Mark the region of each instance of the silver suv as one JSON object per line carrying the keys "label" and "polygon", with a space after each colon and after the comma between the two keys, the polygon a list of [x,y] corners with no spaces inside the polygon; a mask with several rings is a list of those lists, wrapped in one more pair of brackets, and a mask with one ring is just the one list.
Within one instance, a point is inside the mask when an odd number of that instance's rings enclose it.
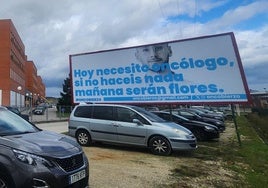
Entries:
{"label": "silver suv", "polygon": [[81,147],[76,141],[76,140],[68,136],[48,131],[44,131],[25,120],[18,115],[0,106],[0,187],[9,188],[21,187],[30,188],[30,187],[41,188],[80,187],[78,188],[88,187],[89,171],[88,160]]}
{"label": "silver suv", "polygon": [[144,109],[136,106],[105,104],[80,104],[75,107],[70,116],[68,130],[69,128],[69,135],[75,137],[80,145],[84,146],[89,145],[94,141],[99,141],[116,143],[140,146],[149,147],[152,153],[162,155],[167,155],[171,154],[173,150],[192,150],[197,148],[195,136],[187,129],[175,123],[166,121],[152,113],[147,111]]}

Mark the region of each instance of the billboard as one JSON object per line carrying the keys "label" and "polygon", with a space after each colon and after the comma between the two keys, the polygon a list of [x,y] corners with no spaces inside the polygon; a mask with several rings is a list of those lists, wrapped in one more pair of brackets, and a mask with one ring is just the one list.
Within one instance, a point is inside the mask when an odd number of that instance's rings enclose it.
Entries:
{"label": "billboard", "polygon": [[102,51],[70,55],[70,68],[73,99],[74,103],[88,102],[93,103],[200,103],[241,103],[248,102],[249,93],[242,65],[234,35],[233,33],[225,33],[221,34],[182,40],[151,44],[126,48],[122,48]]}

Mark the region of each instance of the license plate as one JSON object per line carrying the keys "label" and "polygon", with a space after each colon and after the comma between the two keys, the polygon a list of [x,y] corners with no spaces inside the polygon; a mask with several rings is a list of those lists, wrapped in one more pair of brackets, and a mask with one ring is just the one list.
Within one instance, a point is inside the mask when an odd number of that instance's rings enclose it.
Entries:
{"label": "license plate", "polygon": [[69,183],[72,184],[84,178],[85,178],[86,174],[86,172],[87,171],[83,170],[81,171],[80,171],[76,173],[69,176]]}

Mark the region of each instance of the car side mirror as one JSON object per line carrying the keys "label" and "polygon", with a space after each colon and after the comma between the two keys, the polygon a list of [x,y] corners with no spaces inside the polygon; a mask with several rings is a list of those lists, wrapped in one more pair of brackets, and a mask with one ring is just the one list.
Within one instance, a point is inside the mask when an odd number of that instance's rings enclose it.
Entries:
{"label": "car side mirror", "polygon": [[138,125],[142,125],[142,122],[141,121],[137,119],[133,119],[133,123],[136,123]]}

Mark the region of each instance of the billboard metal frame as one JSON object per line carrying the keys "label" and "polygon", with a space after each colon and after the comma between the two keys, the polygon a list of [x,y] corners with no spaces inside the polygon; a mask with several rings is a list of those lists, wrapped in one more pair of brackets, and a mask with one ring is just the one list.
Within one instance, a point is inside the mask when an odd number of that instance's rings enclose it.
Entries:
{"label": "billboard metal frame", "polygon": [[[71,86],[73,101],[74,104],[81,102],[96,103],[147,104],[241,104],[245,104],[251,102],[250,94],[247,83],[235,37],[233,32],[204,36],[193,38],[157,43],[114,49],[91,52],[75,54],[69,56]],[[172,56],[180,57],[182,61],[184,56],[185,62],[181,61],[180,64],[174,60],[171,62],[165,62],[165,66],[150,66],[141,63],[140,65],[131,58],[127,65],[122,65],[120,61],[125,63],[126,57],[130,57],[130,52],[133,53],[137,49],[152,46],[159,46],[168,44],[177,49],[172,51]],[[100,88],[110,87],[112,89],[119,88],[115,90],[114,96],[109,97],[105,92],[103,101],[102,93],[98,93],[93,97],[81,97],[80,102],[78,96],[84,91],[92,95],[92,91],[86,89],[91,87]],[[157,84],[158,93],[150,93],[143,84],[145,77],[150,85]],[[148,73],[151,69],[155,72],[161,72],[163,67],[170,72],[164,76],[164,74],[151,77]],[[182,83],[188,83],[183,87],[179,87],[178,83],[184,86]],[[178,55],[181,50],[185,54],[182,56]],[[117,84],[114,81],[114,77],[118,77]],[[196,78],[200,74],[201,82]],[[225,87],[232,92],[225,92]],[[187,92],[193,95],[183,95]],[[223,90],[219,87],[224,84]],[[196,62],[194,56],[199,58]],[[206,84],[203,84],[202,79],[204,79]],[[199,84],[187,84],[194,82]],[[126,75],[130,78],[121,77]],[[211,81],[214,76],[215,82]],[[122,96],[117,98],[116,94]],[[150,78],[154,78],[150,83]],[[83,79],[87,76],[87,80]],[[112,84],[109,80],[113,80]],[[167,89],[169,93],[166,95]],[[174,91],[179,92],[174,94]],[[139,67],[139,74],[137,68]]]}

